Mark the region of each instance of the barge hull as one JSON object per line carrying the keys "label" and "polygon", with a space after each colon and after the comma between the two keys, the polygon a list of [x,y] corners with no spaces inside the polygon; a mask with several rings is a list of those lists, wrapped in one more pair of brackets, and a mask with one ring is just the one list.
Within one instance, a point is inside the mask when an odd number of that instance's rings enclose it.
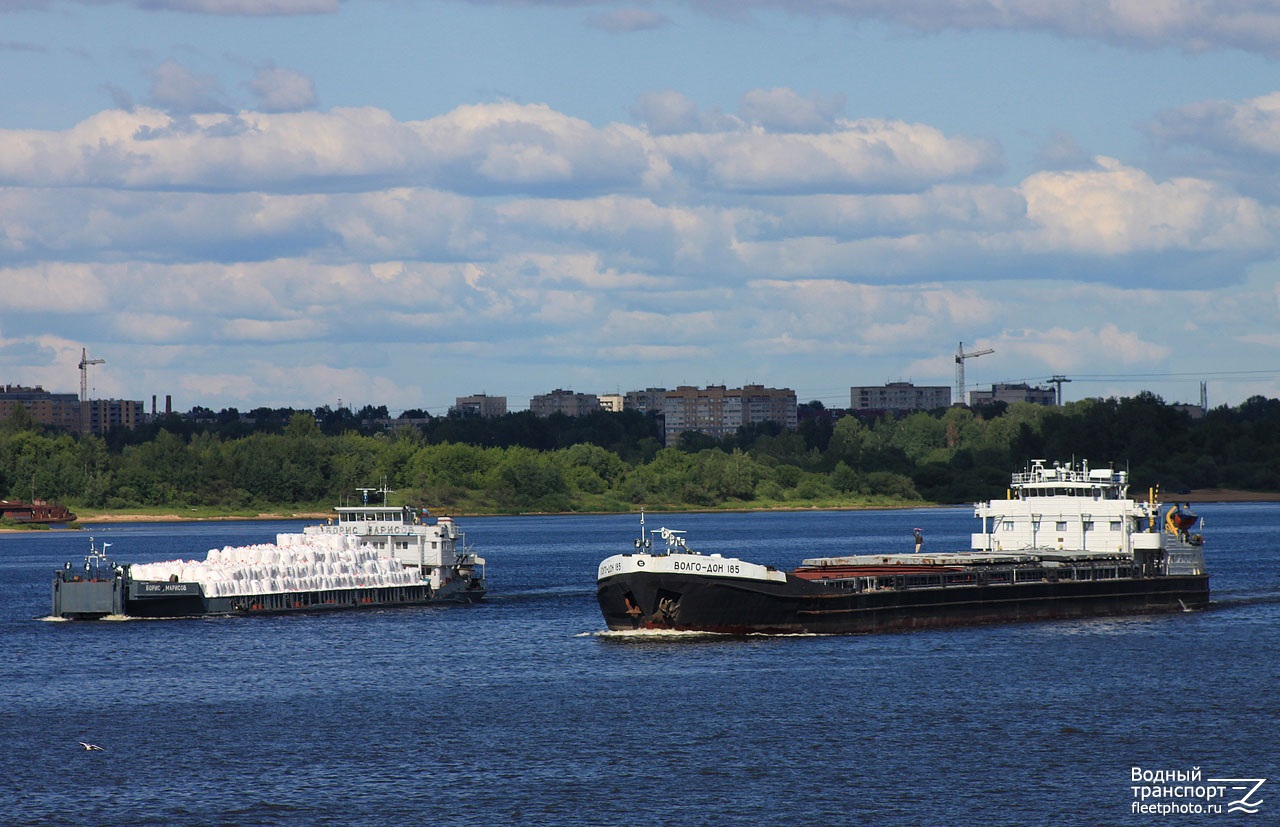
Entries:
{"label": "barge hull", "polygon": [[205,597],[197,584],[165,584],[169,593],[157,596],[133,596],[139,584],[115,580],[53,581],[53,616],[79,620],[118,616],[141,618],[175,618],[241,615],[272,615],[292,613],[311,613],[391,607],[480,602],[485,592],[483,588],[466,589],[437,594],[427,585],[414,585],[213,597]]}
{"label": "barge hull", "polygon": [[1208,575],[1188,575],[1067,582],[1045,582],[856,592],[820,585],[788,575],[785,582],[763,582],[674,574],[630,574],[599,581],[597,598],[610,630],[663,629],[741,634],[748,633],[785,634],[790,633],[847,634],[910,630],[979,624],[1174,612],[1207,608],[1209,601]]}

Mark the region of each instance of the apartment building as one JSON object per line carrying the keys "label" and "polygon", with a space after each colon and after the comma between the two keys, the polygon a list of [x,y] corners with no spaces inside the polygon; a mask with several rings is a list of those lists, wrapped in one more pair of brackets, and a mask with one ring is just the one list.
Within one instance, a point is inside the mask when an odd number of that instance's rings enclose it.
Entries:
{"label": "apartment building", "polygon": [[661,415],[664,423],[664,444],[671,445],[686,431],[701,433],[720,439],[735,434],[741,426],[773,421],[787,429],[797,428],[797,405],[795,391],[788,389],[777,389],[754,385],[731,389],[719,384],[704,387],[680,386],[673,390],[657,388],[627,392],[624,405],[628,408]]}
{"label": "apartment building", "polygon": [[76,393],[55,393],[44,390],[41,386],[29,387],[7,384],[0,387],[0,419],[9,417],[18,406],[23,406],[36,422],[76,433],[87,431],[94,434],[101,434],[115,427],[135,428],[145,422],[145,407],[141,401],[112,399],[104,400],[92,400],[82,403]]}
{"label": "apartment building", "polygon": [[101,434],[118,427],[134,429],[146,422],[146,408],[141,400],[132,400],[107,399],[108,400],[91,400],[83,404],[88,408],[88,428],[90,433]]}
{"label": "apartment building", "polygon": [[454,406],[450,409],[450,413],[456,413],[466,416],[479,416],[485,418],[494,418],[502,416],[508,412],[507,405],[507,398],[503,396],[490,396],[486,394],[478,394],[473,396],[456,397]]}
{"label": "apartment building", "polygon": [[850,397],[850,410],[866,412],[896,412],[925,411],[949,407],[951,403],[951,388],[947,386],[916,386],[910,382],[894,382],[879,386],[851,386]]}
{"label": "apartment building", "polygon": [[42,424],[58,427],[71,432],[79,432],[81,425],[81,406],[77,393],[53,393],[45,390],[40,386],[29,387],[7,384],[0,387],[0,419],[6,419],[11,416],[16,408],[21,406],[30,414],[33,420]]}
{"label": "apartment building", "polygon": [[969,395],[969,402],[971,406],[975,406],[997,402],[1004,402],[1010,404],[1017,402],[1023,402],[1051,406],[1056,405],[1056,394],[1054,389],[1050,387],[1032,387],[1025,383],[1013,384],[1002,384],[993,384],[990,391],[971,391]]}
{"label": "apartment building", "polygon": [[546,417],[558,412],[573,417],[582,416],[598,411],[601,407],[598,397],[593,394],[577,393],[571,390],[557,389],[547,394],[536,395],[531,398],[529,407],[531,412],[540,417]]}

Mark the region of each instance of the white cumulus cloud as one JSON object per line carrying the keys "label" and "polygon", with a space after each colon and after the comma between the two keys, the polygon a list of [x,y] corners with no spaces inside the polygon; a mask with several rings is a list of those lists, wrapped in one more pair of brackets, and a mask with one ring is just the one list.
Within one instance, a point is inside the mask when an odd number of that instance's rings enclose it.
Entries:
{"label": "white cumulus cloud", "polygon": [[300,111],[314,107],[317,101],[314,83],[310,78],[301,72],[274,66],[267,66],[258,68],[248,86],[260,103],[257,108],[266,112],[281,112]]}
{"label": "white cumulus cloud", "polygon": [[1141,170],[1125,166],[1112,159],[1098,158],[1098,169],[1037,173],[1023,182],[1020,188],[1027,201],[1027,217],[1037,225],[1036,242],[1058,250],[1090,252],[1106,255],[1173,249],[1202,250],[1266,248],[1274,244],[1278,216],[1275,212],[1204,179],[1180,179],[1158,182]]}
{"label": "white cumulus cloud", "polygon": [[1280,56],[1280,8],[1271,0],[1110,0],[1104,3],[1093,0],[746,0],[728,3],[723,0],[686,0],[690,5],[714,13],[738,15],[751,11],[783,11],[799,15],[883,21],[926,32],[981,29],[1015,31],[1039,31],[1061,36],[1095,40],[1117,45],[1153,49],[1169,47],[1195,53],[1210,49],[1236,49]]}
{"label": "white cumulus cloud", "polygon": [[[243,379],[212,363],[207,372],[228,403],[296,403],[307,387],[350,399],[379,392],[376,379],[359,377],[359,363],[410,373],[425,361],[464,383],[481,368],[496,381],[528,382],[530,364],[613,386],[783,377],[822,359],[898,360],[884,378],[946,376],[956,341],[986,340],[999,351],[974,375],[1003,378],[1082,369],[1109,356],[1121,364],[1148,367],[1171,359],[1170,331],[1207,338],[1222,331],[1259,349],[1272,341],[1277,294],[1247,290],[1248,269],[1276,259],[1280,246],[1278,209],[1210,175],[1168,175],[1104,157],[1052,166],[1000,184],[1001,151],[987,140],[906,121],[844,118],[837,100],[768,89],[744,96],[741,116],[709,117],[678,94],[650,100],[669,115],[665,130],[623,123],[594,124],[542,104],[479,103],[408,122],[378,108],[178,113],[145,107],[101,112],[66,129],[0,129],[0,366],[8,354],[42,379],[68,359],[44,338],[97,342],[114,371],[147,364],[147,382],[180,388],[200,348],[223,348],[245,367]],[[706,364],[745,364],[761,370],[757,377],[707,377]],[[374,402],[418,406],[422,389],[409,382]],[[645,374],[646,360],[663,364],[662,373]],[[1264,125],[1250,145],[1266,147]],[[1090,318],[1061,319],[1065,307]]]}

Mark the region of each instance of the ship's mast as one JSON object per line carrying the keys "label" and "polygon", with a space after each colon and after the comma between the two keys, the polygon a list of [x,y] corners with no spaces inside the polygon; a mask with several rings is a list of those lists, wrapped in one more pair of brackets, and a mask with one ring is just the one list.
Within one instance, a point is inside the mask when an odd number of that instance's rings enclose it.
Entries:
{"label": "ship's mast", "polygon": [[645,525],[645,513],[642,507],[640,514],[640,537],[634,541],[634,546],[637,550],[642,551],[651,547],[652,543],[646,536]]}

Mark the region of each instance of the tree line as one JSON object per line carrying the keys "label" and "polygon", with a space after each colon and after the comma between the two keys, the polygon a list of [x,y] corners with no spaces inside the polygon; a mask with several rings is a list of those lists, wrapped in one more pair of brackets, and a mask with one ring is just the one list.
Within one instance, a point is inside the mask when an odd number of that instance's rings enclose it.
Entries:
{"label": "tree line", "polygon": [[1255,396],[1236,407],[1217,407],[1198,419],[1147,392],[1128,399],[1090,399],[1054,408],[1021,403],[862,418],[828,410],[816,402],[803,405],[797,431],[766,424],[744,429],[724,439],[684,433],[675,446],[663,447],[659,420],[636,412],[538,418],[525,411],[496,418],[414,415],[389,421],[385,408],[240,411],[196,409],[186,415],[165,415],[136,430],[116,430],[103,436],[76,436],[39,425],[21,408],[0,424],[0,489],[10,498],[38,497],[88,509],[199,508],[244,514],[285,508],[323,510],[352,497],[357,488],[386,484],[397,492],[395,501],[470,513],[594,511],[735,507],[821,507],[970,502],[1003,495],[1011,472],[1023,469],[1031,459],[1080,460],[1130,469],[1135,492],[1157,484],[1169,492],[1213,487],[1280,492],[1280,400]]}

